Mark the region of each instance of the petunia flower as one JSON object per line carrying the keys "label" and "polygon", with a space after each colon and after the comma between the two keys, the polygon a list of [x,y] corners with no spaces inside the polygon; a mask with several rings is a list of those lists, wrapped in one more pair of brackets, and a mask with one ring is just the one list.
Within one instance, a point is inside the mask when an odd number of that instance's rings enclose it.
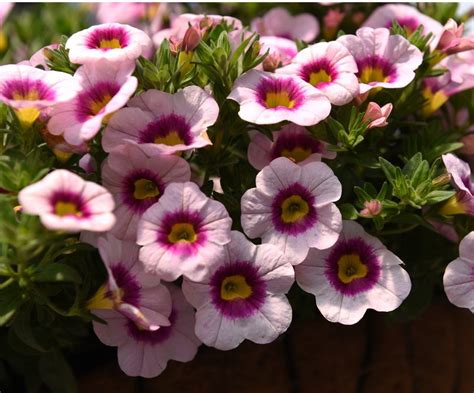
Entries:
{"label": "petunia flower", "polygon": [[322,251],[311,249],[303,263],[295,267],[296,282],[305,291],[313,294],[316,299],[316,305],[326,319],[332,322],[337,322],[347,325],[355,324],[362,318],[367,309],[386,312],[396,309],[408,295],[411,289],[411,282],[408,274],[400,265],[404,263],[394,254],[388,250],[378,239],[366,233],[358,223],[344,220],[341,235],[337,243],[330,248]]}
{"label": "petunia flower", "polygon": [[94,63],[99,60],[104,59],[110,62],[117,62],[121,63],[126,62],[134,63],[139,56],[145,54],[150,50],[152,43],[147,34],[140,30],[125,24],[115,23],[107,23],[93,26],[72,35],[67,41],[65,46],[69,51],[68,55],[71,62],[78,64]]}
{"label": "petunia flower", "polygon": [[144,212],[151,206],[160,199],[169,183],[174,182],[184,182],[190,180],[190,169],[188,163],[183,159],[174,155],[166,156],[162,155],[149,157],[134,145],[125,145],[110,154],[104,162],[102,170],[102,183],[113,195],[117,206],[115,212],[118,221],[111,231],[118,239],[135,240],[138,222]]}
{"label": "petunia flower", "polygon": [[349,103],[359,92],[359,84],[356,75],[358,69],[355,61],[348,49],[338,42],[322,42],[310,46],[302,50],[295,56],[290,65],[277,70],[277,73],[296,75],[317,88],[325,94],[333,105],[343,105]]}
{"label": "petunia flower", "polygon": [[130,100],[128,107],[121,110],[113,116],[104,133],[102,144],[105,151],[109,152],[121,145],[131,143],[139,146],[147,155],[170,154],[202,147],[211,144],[206,132],[208,127],[214,124],[218,116],[219,106],[209,93],[196,86],[189,86],[173,94],[151,89]]}
{"label": "petunia flower", "polygon": [[254,19],[251,24],[252,30],[263,36],[276,36],[294,40],[298,39],[306,42],[310,42],[314,40],[319,33],[319,24],[316,18],[312,15],[308,13],[304,13],[293,16],[289,13],[287,9],[282,7],[275,7],[268,11],[263,17]]}
{"label": "petunia flower", "polygon": [[474,50],[474,38],[470,37],[463,37],[464,27],[464,23],[462,23],[458,26],[457,22],[450,18],[445,25],[442,32],[441,37],[436,48],[449,55],[465,51]]}
{"label": "petunia flower", "polygon": [[286,38],[269,36],[263,36],[258,39],[261,46],[260,54],[265,54],[268,50],[268,54],[263,63],[263,69],[266,71],[273,71],[281,65],[286,65],[290,63],[293,58],[298,54],[298,50],[295,42]]}
{"label": "petunia flower", "polygon": [[291,264],[298,264],[305,258],[309,248],[325,249],[331,247],[337,240],[342,227],[341,220],[341,214],[333,202],[339,200],[341,193],[341,184],[330,168],[322,162],[312,162],[301,166],[294,163],[285,157],[281,157],[274,160],[256,176],[256,187],[246,191],[241,200],[241,222],[244,232],[251,238],[261,237],[263,243],[269,243],[276,246],[291,259]]}
{"label": "petunia flower", "polygon": [[423,27],[422,34],[427,35],[428,33],[432,33],[433,37],[430,42],[430,45],[434,50],[442,34],[443,26],[436,20],[420,12],[414,7],[407,4],[386,4],[375,9],[374,11],[364,23],[362,27],[380,28],[382,27],[390,29],[395,21],[410,34],[414,32],[421,26]]}
{"label": "petunia flower", "polygon": [[161,198],[144,213],[138,225],[137,243],[142,247],[140,251],[140,258],[148,272],[153,272],[166,281],[173,281],[182,275],[198,282],[206,273],[208,261],[230,240],[230,230],[232,221],[225,208],[221,203],[211,199],[201,192],[196,184],[189,182],[184,183],[173,183],[168,185]]}
{"label": "petunia flower", "polygon": [[248,148],[248,159],[250,164],[259,171],[269,164],[272,160],[279,157],[286,157],[296,163],[303,165],[309,162],[316,161],[321,161],[321,158],[332,159],[336,157],[336,153],[327,149],[327,144],[314,138],[304,127],[293,124],[287,124],[278,131],[273,131],[273,141],[259,131],[253,130],[249,132],[251,141]]}
{"label": "petunia flower", "polygon": [[113,215],[114,205],[113,197],[104,187],[92,182],[85,181],[80,177],[66,170],[60,169],[52,172],[39,181],[21,190],[18,197],[24,213],[32,215],[39,215],[41,221],[47,229],[74,232],[85,230],[96,232],[102,232],[110,230],[115,223],[115,216]]}
{"label": "petunia flower", "polygon": [[181,362],[190,362],[195,356],[200,343],[194,332],[195,314],[193,309],[186,301],[180,289],[174,285],[165,285],[171,294],[172,302],[172,308],[169,318],[170,326],[162,326],[157,330],[151,331],[143,329],[116,311],[102,311],[97,314],[108,323],[104,324],[93,322],[94,331],[100,341],[106,345],[118,347],[117,353],[119,366],[128,376],[139,376],[147,378],[155,377],[162,373],[166,367],[169,360],[175,360]]}
{"label": "petunia flower", "polygon": [[446,215],[461,214],[465,214],[474,215],[474,182],[471,174],[471,170],[468,163],[460,159],[453,154],[449,153],[441,156],[448,173],[450,174],[453,186],[458,190],[457,194],[450,198],[440,209],[440,214]]}
{"label": "petunia flower", "polygon": [[415,77],[415,71],[422,62],[423,58],[422,52],[401,35],[390,35],[390,31],[385,28],[379,28],[375,29],[368,27],[364,27],[357,30],[356,35],[346,35],[339,37],[337,41],[345,46],[353,56],[358,66],[358,76],[360,84],[360,93],[362,94],[374,88],[399,88],[407,86]]}
{"label": "petunia flower", "polygon": [[99,288],[93,298],[89,300],[87,307],[95,313],[99,310],[114,310],[120,313],[143,329],[150,330],[157,330],[162,326],[169,326],[170,322],[168,318],[171,312],[171,298],[168,291],[156,276],[145,273],[143,266],[138,258],[139,248],[134,242],[122,242],[110,234],[98,239],[98,249],[108,274],[107,282]]}
{"label": "petunia flower", "polygon": [[275,124],[286,120],[302,126],[314,125],[325,119],[329,114],[331,110],[330,102],[321,92],[299,78],[291,75],[283,75],[254,70],[250,70],[235,81],[234,87],[228,98],[237,101],[240,105],[239,116],[244,120],[257,124]]}
{"label": "petunia flower", "polygon": [[0,101],[14,109],[16,114],[23,126],[28,127],[34,123],[43,111],[59,103],[67,101],[73,98],[79,92],[80,87],[71,75],[62,72],[41,70],[28,65],[5,65],[0,67]]}
{"label": "petunia flower", "polygon": [[163,29],[157,32],[153,37],[153,41],[156,46],[160,46],[164,39],[173,39],[179,41],[183,40],[186,32],[190,26],[206,29],[210,27],[215,26],[223,22],[234,30],[239,30],[243,28],[242,22],[238,19],[230,16],[196,14],[186,13],[184,14],[180,14],[178,17],[171,21],[171,27],[167,29]]}
{"label": "petunia flower", "polygon": [[467,308],[474,313],[474,232],[470,232],[460,243],[459,248],[459,257],[450,263],[446,268],[443,278],[444,289],[450,302],[458,307]]}
{"label": "petunia flower", "polygon": [[72,145],[79,145],[93,138],[100,130],[102,123],[106,122],[113,113],[125,105],[137,88],[137,79],[131,75],[135,66],[129,63],[121,64],[110,63],[104,59],[96,62],[79,67],[74,76],[81,86],[83,90],[72,100],[56,106],[52,112],[48,125],[49,132],[54,135],[63,135],[65,140]]}
{"label": "petunia flower", "polygon": [[371,128],[384,127],[388,124],[387,120],[393,108],[393,104],[389,103],[381,107],[375,102],[369,102],[365,113],[363,119],[363,121],[367,123],[367,128],[369,129]]}
{"label": "petunia flower", "polygon": [[276,247],[266,244],[257,246],[247,240],[242,233],[233,230],[231,241],[218,253],[213,258],[207,273],[200,281],[196,282],[187,279],[183,280],[183,291],[188,301],[197,309],[195,333],[203,343],[221,350],[229,350],[235,348],[245,339],[261,344],[272,342],[289,327],[292,317],[292,309],[285,295],[294,283],[294,272],[292,266]]}

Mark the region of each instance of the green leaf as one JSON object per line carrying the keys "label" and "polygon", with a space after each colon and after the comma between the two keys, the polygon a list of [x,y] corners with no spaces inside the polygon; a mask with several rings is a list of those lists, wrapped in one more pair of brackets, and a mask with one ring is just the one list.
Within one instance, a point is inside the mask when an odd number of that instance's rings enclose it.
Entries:
{"label": "green leaf", "polygon": [[450,198],[451,197],[455,194],[455,191],[450,191],[436,190],[438,191],[433,191],[431,192],[426,196],[427,200],[427,204],[435,204],[443,201]]}
{"label": "green leaf", "polygon": [[11,328],[16,334],[17,337],[24,343],[35,350],[41,352],[45,352],[46,350],[37,340],[34,333],[33,328],[34,324],[32,320],[32,309],[31,305],[26,305],[16,316]]}
{"label": "green leaf", "polygon": [[39,371],[43,380],[52,393],[75,393],[78,391],[76,381],[73,373],[69,365],[62,354],[58,351],[45,353],[39,360]]}
{"label": "green leaf", "polygon": [[342,215],[343,219],[348,220],[354,220],[358,218],[358,212],[356,208],[351,204],[350,203],[346,203],[339,206],[339,209]]}
{"label": "green leaf", "polygon": [[68,265],[61,263],[52,263],[41,269],[36,271],[31,277],[33,281],[42,282],[70,282],[81,283],[82,279],[81,277],[74,268]]}
{"label": "green leaf", "polygon": [[392,185],[396,182],[397,178],[397,174],[396,167],[382,157],[379,157],[379,162],[383,171],[384,172],[387,179]]}
{"label": "green leaf", "polygon": [[13,284],[4,289],[0,290],[0,326],[4,325],[10,320],[21,305],[24,301],[21,290],[16,284]]}

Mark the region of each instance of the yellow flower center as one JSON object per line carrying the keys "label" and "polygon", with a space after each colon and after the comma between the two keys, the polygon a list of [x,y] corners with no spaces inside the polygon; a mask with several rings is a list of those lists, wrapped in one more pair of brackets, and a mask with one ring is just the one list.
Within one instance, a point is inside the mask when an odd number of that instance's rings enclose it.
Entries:
{"label": "yellow flower center", "polygon": [[357,254],[350,254],[344,255],[338,260],[338,277],[340,281],[347,284],[351,282],[356,279],[363,278],[367,276],[368,270],[367,266],[362,262]]}
{"label": "yellow flower center", "polygon": [[168,234],[168,238],[169,242],[174,244],[177,243],[194,243],[197,239],[197,235],[194,228],[192,224],[188,223],[177,223],[172,226],[170,233]]}
{"label": "yellow flower center", "polygon": [[121,288],[113,292],[110,292],[107,284],[104,284],[98,289],[96,293],[87,303],[87,308],[92,310],[93,309],[98,309],[107,310],[114,309],[118,305],[122,303],[123,291]]}
{"label": "yellow flower center", "polygon": [[40,95],[37,89],[32,88],[25,94],[19,91],[16,91],[12,93],[12,97],[14,100],[18,100],[35,101],[40,99]]}
{"label": "yellow flower center", "polygon": [[152,198],[158,196],[160,192],[155,182],[147,179],[139,179],[134,182],[134,193],[133,195],[135,199],[143,200],[148,198]]}
{"label": "yellow flower center", "polygon": [[467,210],[467,208],[466,204],[459,200],[457,196],[458,195],[454,195],[444,203],[442,207],[440,208],[439,213],[442,215],[450,216],[451,215],[462,214],[466,214]]}
{"label": "yellow flower center", "polygon": [[307,158],[311,155],[312,151],[311,149],[307,148],[299,147],[299,146],[290,150],[286,149],[281,150],[281,155],[282,157],[286,157],[297,163],[304,161]]}
{"label": "yellow flower center", "polygon": [[164,144],[169,146],[173,146],[185,143],[183,139],[182,139],[177,131],[170,131],[164,136],[158,136],[154,138],[154,143],[159,144]]}
{"label": "yellow flower center", "polygon": [[119,40],[115,38],[113,39],[101,39],[99,43],[99,48],[102,49],[114,49],[121,48],[121,45]]}
{"label": "yellow flower center", "polygon": [[109,103],[112,98],[112,96],[108,94],[99,99],[100,100],[94,100],[90,102],[90,110],[93,115],[97,114]]}
{"label": "yellow flower center", "polygon": [[237,299],[246,299],[251,296],[252,292],[252,288],[248,284],[244,276],[240,275],[234,275],[225,278],[221,285],[221,289],[220,294],[222,299],[229,301]]}
{"label": "yellow flower center", "polygon": [[320,83],[331,82],[332,80],[331,76],[323,69],[320,70],[316,72],[311,72],[309,81],[311,85],[316,86]]}
{"label": "yellow flower center", "polygon": [[433,113],[443,105],[449,98],[444,92],[440,90],[434,93],[429,87],[425,87],[422,91],[422,95],[427,101],[422,108],[422,112],[423,116],[427,117]]}
{"label": "yellow flower center", "polygon": [[291,100],[289,96],[289,93],[284,91],[280,91],[282,92],[270,92],[266,93],[265,102],[267,108],[276,108],[282,106],[290,109],[294,107],[295,105],[295,100]]}
{"label": "yellow flower center", "polygon": [[309,212],[309,206],[307,202],[298,195],[294,195],[289,197],[284,200],[281,206],[281,212],[282,210],[281,217],[282,221],[286,223],[293,223],[298,221],[306,216]]}
{"label": "yellow flower center", "polygon": [[67,202],[59,201],[55,203],[55,214],[62,217],[63,216],[73,215],[78,217],[82,216],[82,212],[78,209],[78,207],[75,203],[71,202]]}
{"label": "yellow flower center", "polygon": [[378,67],[374,67],[369,66],[365,67],[364,67],[361,73],[359,78],[360,82],[367,84],[371,82],[387,82],[388,78],[385,74],[382,68]]}

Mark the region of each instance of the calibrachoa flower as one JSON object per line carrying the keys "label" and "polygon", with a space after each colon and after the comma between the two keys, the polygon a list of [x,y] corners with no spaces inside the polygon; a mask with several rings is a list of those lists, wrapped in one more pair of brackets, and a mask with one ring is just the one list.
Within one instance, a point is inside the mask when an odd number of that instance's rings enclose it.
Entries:
{"label": "calibrachoa flower", "polygon": [[266,71],[273,71],[280,65],[286,65],[290,63],[293,58],[298,54],[298,50],[295,42],[286,38],[269,36],[263,36],[258,39],[261,46],[260,54],[265,54],[268,50],[268,56],[264,61],[263,66]]}
{"label": "calibrachoa flower", "polygon": [[393,104],[389,103],[381,107],[375,102],[369,102],[363,118],[364,122],[368,123],[367,127],[368,129],[372,128],[383,127],[387,125],[387,120],[393,108]]}
{"label": "calibrachoa flower", "polygon": [[109,233],[106,238],[99,238],[98,243],[99,252],[108,274],[108,281],[102,286],[88,303],[87,307],[93,311],[100,310],[115,310],[134,322],[143,329],[150,330],[157,330],[162,326],[169,326],[171,322],[167,319],[171,312],[171,299],[168,291],[156,276],[145,273],[143,266],[138,258],[139,248],[134,242],[122,242]]}
{"label": "calibrachoa flower", "polygon": [[391,28],[394,20],[410,34],[411,34],[417,30],[419,26],[423,27],[422,33],[426,35],[431,32],[433,35],[430,45],[435,48],[441,36],[443,28],[442,24],[428,16],[420,12],[415,8],[409,5],[403,4],[388,4],[376,8],[375,10],[363,24],[364,27],[378,28],[382,27],[387,28]]}
{"label": "calibrachoa flower", "polygon": [[151,39],[142,31],[128,25],[116,23],[107,23],[93,26],[89,28],[78,32],[72,35],[67,41],[65,46],[69,51],[69,58],[71,62],[78,64],[94,63],[100,59],[104,59],[114,62],[134,62],[139,56],[147,53],[150,49],[152,45]]}
{"label": "calibrachoa flower", "polygon": [[266,244],[257,246],[249,241],[239,232],[233,230],[231,242],[212,258],[212,266],[201,280],[196,282],[187,279],[183,280],[183,291],[188,301],[197,309],[195,333],[207,345],[222,350],[229,350],[235,348],[245,339],[261,344],[272,342],[289,327],[292,317],[292,309],[285,295],[294,283],[294,272],[292,266],[276,247]]}
{"label": "calibrachoa flower", "polygon": [[102,177],[103,185],[113,194],[117,207],[115,211],[117,222],[111,232],[120,239],[135,240],[138,222],[142,214],[162,196],[168,184],[172,182],[184,182],[190,180],[190,169],[188,163],[183,159],[174,155],[166,156],[162,155],[149,157],[134,145],[125,145],[111,153],[105,161],[102,170]]}
{"label": "calibrachoa flower", "polygon": [[453,54],[474,49],[474,38],[470,37],[463,37],[464,27],[464,23],[458,26],[456,21],[450,18],[444,27],[437,48],[438,49],[447,54]]}
{"label": "calibrachoa flower", "polygon": [[311,249],[303,263],[295,267],[296,281],[301,288],[315,296],[317,307],[328,321],[350,325],[358,322],[368,309],[387,312],[396,309],[408,295],[411,289],[411,282],[408,274],[400,265],[404,263],[394,254],[388,250],[378,239],[366,233],[360,224],[350,221],[344,221],[340,238],[335,245],[329,249],[323,251]]}
{"label": "calibrachoa flower", "polygon": [[285,120],[304,126],[315,125],[327,117],[331,110],[330,102],[321,92],[299,78],[291,75],[281,75],[255,70],[250,70],[235,81],[234,87],[228,98],[237,101],[240,105],[239,116],[244,120],[257,124],[275,124]]}
{"label": "calibrachoa flower", "polygon": [[46,71],[26,65],[5,65],[0,67],[0,101],[14,109],[19,119],[24,126],[30,126],[38,117],[42,111],[59,103],[67,101],[73,98],[77,93],[80,87],[75,79],[68,74],[62,72],[52,71]]}
{"label": "calibrachoa flower", "polygon": [[470,232],[461,242],[459,246],[459,257],[450,263],[446,268],[443,279],[444,289],[450,302],[459,307],[467,308],[474,313],[474,232]]}
{"label": "calibrachoa flower", "polygon": [[254,19],[251,24],[252,30],[263,36],[276,36],[294,40],[298,39],[307,42],[313,41],[319,33],[319,25],[317,20],[313,15],[306,13],[299,14],[294,16],[291,15],[286,8],[280,7],[275,7],[268,11],[263,17]]}
{"label": "calibrachoa flower", "polygon": [[293,59],[291,64],[278,70],[277,73],[296,75],[317,88],[323,92],[334,105],[344,105],[351,101],[359,92],[359,84],[356,75],[358,69],[355,61],[348,49],[338,42],[323,42],[309,46],[298,53]]}
{"label": "calibrachoa flower", "polygon": [[263,243],[269,243],[279,247],[281,251],[288,256],[292,264],[298,264],[305,258],[309,248],[325,249],[332,246],[338,238],[341,227],[341,214],[333,202],[339,200],[341,193],[341,184],[330,168],[322,162],[312,162],[299,166],[283,156],[274,160],[256,176],[256,187],[245,192],[241,201],[241,221],[244,232],[251,238],[261,237]]}
{"label": "calibrachoa flower", "polygon": [[20,191],[18,198],[24,213],[34,215],[39,215],[41,221],[47,229],[62,230],[69,232],[77,232],[83,230],[102,232],[110,230],[115,223],[115,217],[112,212],[114,208],[113,196],[103,187],[95,183],[86,181],[69,171],[60,169],[52,172],[38,182],[26,187]]}
{"label": "calibrachoa flower", "polygon": [[258,131],[249,131],[251,141],[248,148],[248,159],[250,164],[259,171],[269,164],[272,160],[279,157],[286,157],[294,162],[302,165],[314,161],[321,161],[321,158],[334,159],[337,153],[327,150],[327,144],[314,138],[304,127],[293,124],[287,124],[278,131],[273,131],[273,142],[265,135]]}
{"label": "calibrachoa flower", "polygon": [[360,84],[360,93],[362,94],[374,88],[399,88],[407,86],[415,77],[415,71],[422,62],[423,58],[422,52],[401,35],[390,35],[390,31],[385,28],[379,28],[375,29],[368,27],[357,29],[356,35],[346,35],[339,37],[337,41],[345,46],[353,56],[358,66],[358,76]]}
{"label": "calibrachoa flower", "polygon": [[219,108],[215,100],[204,90],[196,86],[189,86],[173,94],[151,89],[130,100],[128,107],[121,110],[113,116],[105,131],[102,143],[105,151],[109,152],[121,145],[129,143],[136,144],[148,155],[169,154],[201,147],[211,144],[206,132],[207,128],[215,123],[218,116]]}
{"label": "calibrachoa flower", "polygon": [[440,213],[445,215],[460,214],[465,214],[474,215],[474,183],[471,174],[470,165],[452,154],[446,154],[442,156],[443,163],[446,167],[447,171],[450,175],[454,186],[458,191],[457,194],[452,197],[444,204],[440,210]]}
{"label": "calibrachoa flower", "polygon": [[149,208],[143,215],[138,225],[138,234],[137,243],[142,246],[140,253],[140,258],[143,262],[147,271],[156,273],[159,277],[167,281],[173,281],[182,275],[198,282],[207,272],[208,261],[230,240],[230,230],[232,221],[223,205],[219,202],[212,200],[199,190],[197,185],[190,182],[169,184],[159,201]]}
{"label": "calibrachoa flower", "polygon": [[200,343],[194,332],[195,314],[193,309],[186,301],[180,289],[171,284],[166,286],[171,294],[172,302],[172,309],[169,316],[170,326],[163,326],[155,331],[144,330],[118,312],[112,311],[101,311],[96,314],[106,321],[106,325],[93,321],[94,332],[105,345],[118,347],[118,360],[120,368],[129,376],[138,376],[149,378],[158,376],[166,367],[169,360],[174,360],[182,362],[190,362],[195,356]]}
{"label": "calibrachoa flower", "polygon": [[78,145],[93,138],[98,133],[103,122],[107,122],[108,118],[116,111],[125,105],[137,88],[137,79],[131,75],[135,66],[129,63],[121,64],[108,63],[105,59],[96,62],[79,67],[74,76],[82,87],[81,92],[72,100],[56,106],[52,112],[48,125],[49,132],[54,135],[63,135],[65,140],[72,145]]}

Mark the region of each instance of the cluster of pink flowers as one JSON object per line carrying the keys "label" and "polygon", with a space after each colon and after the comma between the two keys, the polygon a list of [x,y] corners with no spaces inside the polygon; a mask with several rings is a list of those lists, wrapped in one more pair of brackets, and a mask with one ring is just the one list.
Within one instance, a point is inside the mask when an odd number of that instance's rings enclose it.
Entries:
{"label": "cluster of pink flowers", "polygon": [[[24,128],[28,128],[40,118],[46,121],[47,133],[62,137],[71,150],[85,152],[89,143],[98,136],[107,157],[100,167],[101,186],[60,168],[19,192],[19,201],[25,214],[38,215],[47,229],[81,233],[82,238],[98,247],[109,278],[88,303],[88,308],[106,323],[94,322],[94,331],[104,344],[117,347],[120,367],[130,376],[154,377],[163,371],[169,359],[185,362],[193,359],[201,342],[224,351],[237,347],[244,339],[268,344],[289,328],[293,312],[286,295],[295,281],[305,291],[314,295],[317,307],[329,321],[352,325],[360,320],[368,308],[385,312],[395,310],[409,294],[412,284],[401,260],[355,222],[343,220],[336,204],[341,197],[342,184],[324,160],[334,160],[337,154],[307,130],[327,118],[334,107],[363,101],[378,89],[399,89],[411,83],[423,59],[423,53],[402,36],[389,34],[393,19],[413,32],[420,25],[433,34],[432,47],[444,52],[450,74],[425,81],[426,112],[437,110],[441,99],[474,85],[473,68],[458,56],[473,58],[472,41],[462,36],[462,28],[450,22],[445,27],[409,6],[391,5],[379,7],[356,33],[344,35],[334,41],[313,43],[320,31],[318,20],[310,14],[292,16],[284,8],[276,8],[252,22],[252,30],[260,34],[262,46],[268,51],[273,66],[252,69],[238,77],[228,97],[239,105],[239,118],[256,126],[249,133],[248,162],[259,171],[255,187],[246,191],[240,201],[242,233],[231,229],[236,226],[223,204],[205,195],[193,180],[188,159],[189,153],[213,144],[206,131],[218,120],[220,108],[210,89],[191,85],[171,94],[153,89],[137,91],[136,61],[165,39],[183,44],[191,27],[199,33],[222,22],[233,28],[228,36],[238,40],[246,36],[241,21],[226,16],[184,14],[172,20],[171,27],[150,36],[137,28],[110,20],[104,6],[99,10],[104,23],[76,33],[66,43],[71,63],[79,65],[74,75],[34,67],[36,63],[0,66],[0,101],[13,108]],[[445,276],[446,291],[452,303],[474,310],[474,260],[470,248],[474,241],[472,234],[461,242],[460,257],[447,268]],[[459,204],[472,213],[474,187],[468,169],[453,155],[443,158],[461,195]],[[393,106],[370,102],[363,120],[369,128],[386,126]],[[360,215],[368,217],[378,214],[380,207],[374,200]],[[258,130],[264,125],[274,125],[272,139]],[[298,53],[295,39],[311,43]],[[89,156],[84,156],[83,167],[94,172]],[[142,19],[146,12],[142,4],[136,13]],[[257,246],[247,238],[260,239]]]}

